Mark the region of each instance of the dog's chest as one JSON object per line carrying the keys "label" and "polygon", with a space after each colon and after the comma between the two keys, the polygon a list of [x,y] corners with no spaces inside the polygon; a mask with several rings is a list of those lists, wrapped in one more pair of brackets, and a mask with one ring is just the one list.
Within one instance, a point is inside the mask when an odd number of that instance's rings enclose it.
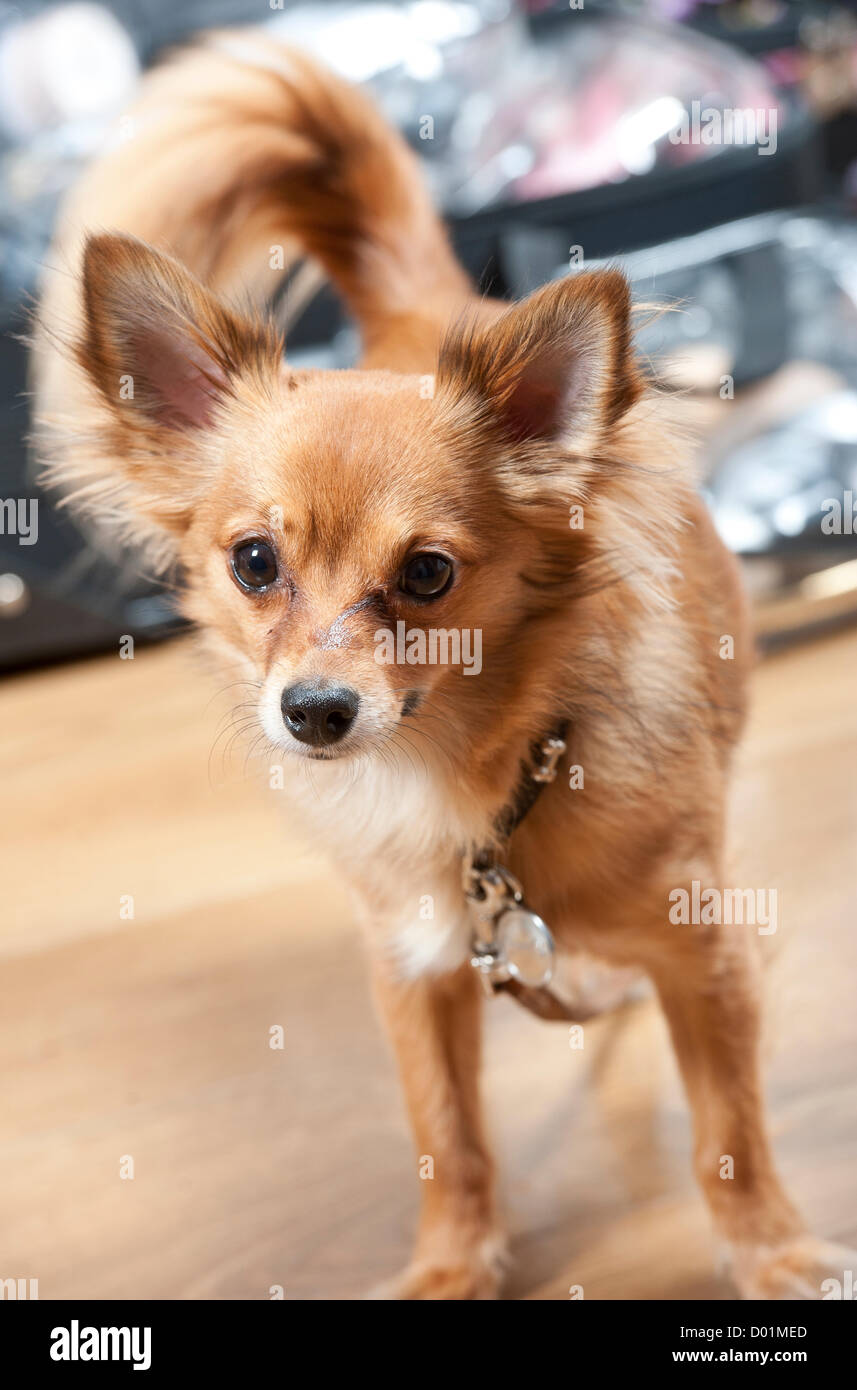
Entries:
{"label": "dog's chest", "polygon": [[470,924],[461,885],[461,857],[465,846],[481,842],[487,830],[488,815],[469,805],[429,768],[369,761],[360,768],[325,764],[296,770],[285,790],[298,810],[301,822],[357,889],[362,919],[376,946],[393,960],[403,978],[457,968],[469,955]]}
{"label": "dog's chest", "polygon": [[388,763],[374,759],[361,765],[322,763],[300,768],[287,785],[287,794],[297,804],[324,846],[348,860],[355,854],[363,861],[381,853],[389,861],[415,867],[425,858],[433,859],[463,845],[472,829],[472,817],[462,816],[447,786],[438,777],[402,763]]}

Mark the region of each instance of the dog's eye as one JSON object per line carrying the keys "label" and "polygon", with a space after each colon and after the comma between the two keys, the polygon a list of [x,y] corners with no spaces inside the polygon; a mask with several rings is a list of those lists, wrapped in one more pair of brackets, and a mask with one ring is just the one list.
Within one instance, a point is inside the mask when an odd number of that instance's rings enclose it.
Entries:
{"label": "dog's eye", "polygon": [[250,540],[237,546],[232,550],[231,562],[233,573],[242,587],[257,591],[265,590],[276,581],[278,574],[276,558],[272,547],[264,540]]}
{"label": "dog's eye", "polygon": [[439,597],[448,587],[452,579],[453,569],[451,562],[445,557],[439,554],[426,552],[418,554],[408,561],[403,570],[400,580],[400,587],[403,592],[416,597],[429,598]]}

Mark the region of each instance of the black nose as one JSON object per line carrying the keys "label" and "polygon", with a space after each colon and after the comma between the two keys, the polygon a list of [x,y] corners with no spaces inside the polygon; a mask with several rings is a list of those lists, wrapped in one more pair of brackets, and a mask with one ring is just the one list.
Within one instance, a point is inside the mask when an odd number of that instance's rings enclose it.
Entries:
{"label": "black nose", "polygon": [[337,742],[347,733],[358,711],[359,699],[356,693],[347,687],[307,681],[295,684],[284,691],[281,698],[281,707],[286,727],[299,742],[315,746],[326,746]]}

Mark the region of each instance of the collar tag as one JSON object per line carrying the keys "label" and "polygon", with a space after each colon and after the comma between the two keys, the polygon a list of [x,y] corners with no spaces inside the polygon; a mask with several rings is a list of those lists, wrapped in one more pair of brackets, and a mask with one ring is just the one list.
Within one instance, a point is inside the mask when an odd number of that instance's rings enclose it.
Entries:
{"label": "collar tag", "polygon": [[527,907],[520,883],[503,865],[478,868],[469,857],[465,862],[465,891],[474,923],[471,966],[478,971],[486,993],[492,996],[497,986],[511,979],[530,988],[539,988],[548,984],[553,974],[555,948],[550,930],[541,918]]}
{"label": "collar tag", "polygon": [[[463,889],[473,922],[471,966],[478,971],[486,993],[490,996],[499,988],[523,986],[526,991],[544,990],[552,978],[555,955],[554,941],[548,926],[524,901],[522,886],[490,849],[464,856]],[[559,761],[567,747],[565,736],[570,722],[564,719],[553,734],[530,746],[535,766],[523,765],[523,779],[519,784],[513,801],[495,819],[495,829],[502,841],[506,841],[531,809],[546,784],[555,781]]]}

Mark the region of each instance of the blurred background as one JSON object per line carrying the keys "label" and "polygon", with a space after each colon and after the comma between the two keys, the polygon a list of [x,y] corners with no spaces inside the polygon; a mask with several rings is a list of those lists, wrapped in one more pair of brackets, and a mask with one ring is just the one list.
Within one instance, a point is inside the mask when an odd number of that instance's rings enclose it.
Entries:
{"label": "blurred background", "polygon": [[[640,319],[639,349],[694,431],[699,477],[723,537],[742,558],[763,651],[735,782],[733,883],[777,888],[781,928],[764,943],[770,966],[769,1083],[776,1146],[787,1182],[817,1233],[857,1247],[857,1010],[857,778],[857,0],[528,0],[415,0],[411,3],[292,3],[282,0],[121,0],[108,4],[0,3],[0,671],[0,1208],[0,1278],[38,1278],[41,1298],[331,1298],[356,1296],[406,1262],[419,1188],[394,1071],[373,1018],[349,902],[324,850],[282,830],[264,767],[250,777],[239,733],[161,589],[81,530],[36,489],[28,445],[26,331],[59,200],[118,120],[142,73],[165,48],[204,26],[263,23],[370,88],[419,153],[464,263],[485,291],[516,297],[584,263],[619,262],[641,302],[660,301],[676,311]],[[587,1025],[585,1050],[570,1052],[566,1033],[499,1002],[487,1017],[486,1091],[501,1161],[515,1256],[507,1296],[564,1299],[575,1283],[591,1298],[729,1298],[735,1292],[714,1265],[702,1202],[691,1177],[688,1115],[661,1016],[653,1000]],[[313,266],[288,265],[272,310],[287,328],[288,356],[299,365],[348,366],[359,353],[355,330]],[[118,659],[130,635],[136,659]]]}
{"label": "blurred background", "polygon": [[[310,48],[353,80],[367,83],[420,154],[465,264],[486,291],[516,297],[579,264],[608,258],[625,265],[639,300],[657,299],[680,308],[640,331],[640,345],[654,371],[678,387],[691,425],[700,432],[700,472],[721,532],[745,561],[762,639],[774,642],[857,614],[857,552],[853,506],[857,484],[857,3],[812,0],[628,0],[623,4],[496,0],[416,0],[412,3],[293,4],[288,0],[118,0],[110,5],[23,2],[0,6],[0,498],[34,496],[27,456],[26,351],[21,341],[59,200],[127,103],[143,69],[165,48],[202,26],[260,23]],[[113,646],[122,632],[143,640],[164,637],[177,625],[160,590],[98,552],[42,498],[38,545],[25,544],[11,523],[0,536],[0,666],[7,669]],[[307,267],[284,276],[290,356],[302,363],[349,365],[357,355],[356,338],[332,294]],[[758,123],[733,121],[735,111],[758,114]]]}

